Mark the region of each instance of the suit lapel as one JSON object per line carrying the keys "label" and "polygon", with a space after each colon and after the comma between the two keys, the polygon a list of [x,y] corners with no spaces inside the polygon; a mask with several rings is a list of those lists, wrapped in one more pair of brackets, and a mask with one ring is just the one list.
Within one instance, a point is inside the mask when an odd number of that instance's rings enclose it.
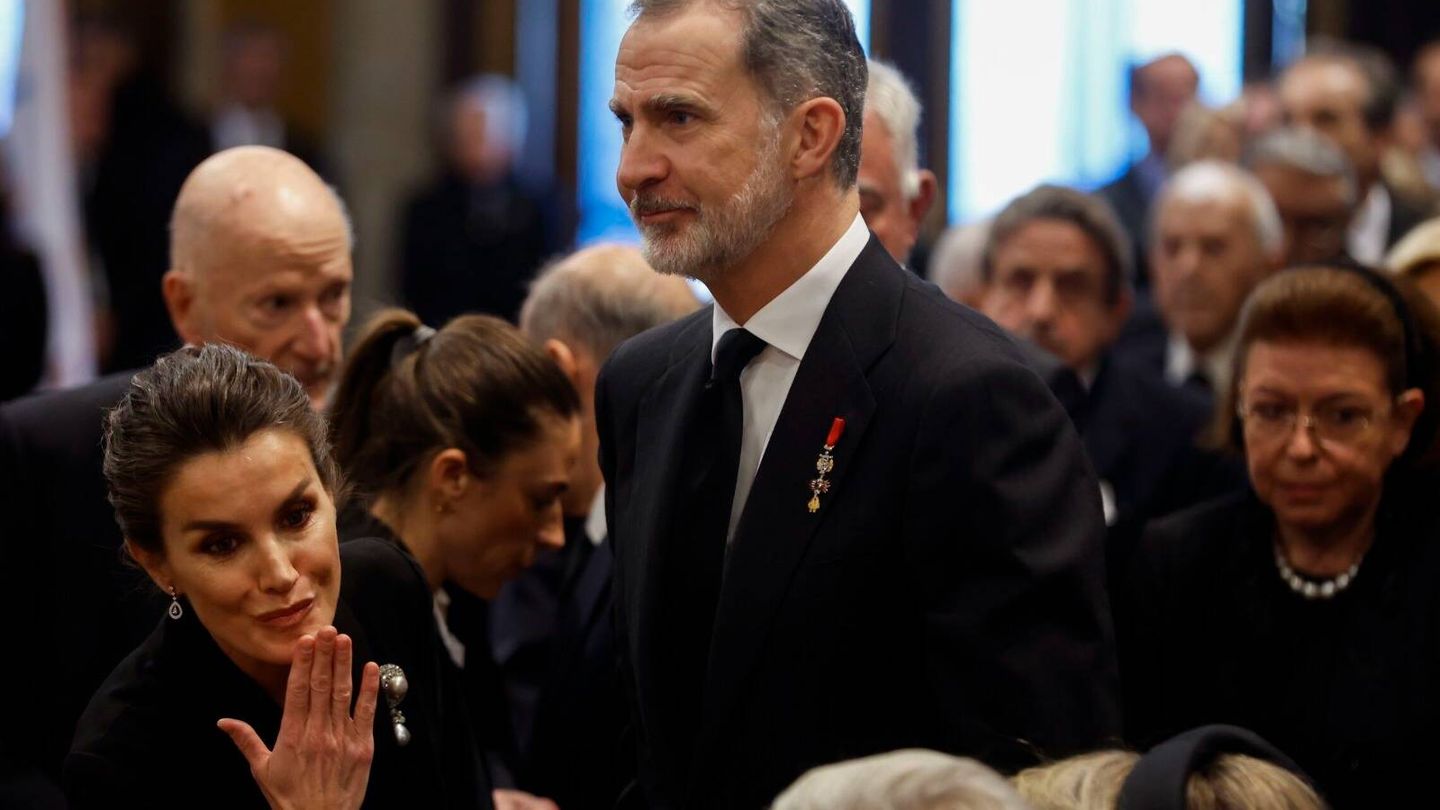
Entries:
{"label": "suit lapel", "polygon": [[[866,370],[892,342],[903,284],[899,269],[872,237],[833,297],[801,363],[768,444],[740,520],[726,564],[726,573],[717,613],[705,687],[701,746],[719,728],[767,636],[767,628],[814,534],[837,499],[864,493],[846,493],[845,482],[876,405],[866,378]],[[835,448],[830,492],[821,496],[819,512],[811,513],[806,507],[811,495],[808,483],[817,476],[816,462],[835,417],[846,419],[845,429]],[[699,762],[706,757],[702,747]]]}
{"label": "suit lapel", "polygon": [[657,631],[665,609],[659,596],[663,592],[658,579],[667,568],[667,557],[674,556],[673,515],[688,425],[694,417],[709,370],[710,318],[696,318],[693,326],[678,337],[670,366],[646,394],[638,409],[633,492],[644,493],[645,498],[635,500],[623,516],[621,530],[611,534],[625,537],[623,545],[613,547],[615,554],[625,554],[626,571],[640,572],[615,598],[624,600],[636,630],[628,639],[639,693],[650,694],[654,679],[667,677],[654,666],[650,656],[657,648]]}

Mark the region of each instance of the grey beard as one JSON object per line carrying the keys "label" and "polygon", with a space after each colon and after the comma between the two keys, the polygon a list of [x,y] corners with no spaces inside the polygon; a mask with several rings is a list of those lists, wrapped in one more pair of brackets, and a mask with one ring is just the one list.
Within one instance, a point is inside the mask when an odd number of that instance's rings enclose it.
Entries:
{"label": "grey beard", "polygon": [[[788,213],[793,202],[793,193],[786,183],[778,157],[779,137],[771,139],[759,157],[756,166],[739,191],[722,205],[708,210],[697,206],[689,206],[697,215],[687,232],[673,226],[641,226],[643,257],[652,267],[662,274],[690,277],[708,285],[723,276],[727,270],[751,254],[770,236],[778,222]],[[674,204],[655,198],[644,199],[638,193],[629,207],[635,219],[646,210],[662,210]]]}

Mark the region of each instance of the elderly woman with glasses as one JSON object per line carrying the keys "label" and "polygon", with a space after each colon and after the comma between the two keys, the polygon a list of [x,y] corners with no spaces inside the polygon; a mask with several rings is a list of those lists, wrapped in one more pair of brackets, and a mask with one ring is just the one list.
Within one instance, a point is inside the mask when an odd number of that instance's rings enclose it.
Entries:
{"label": "elderly woman with glasses", "polygon": [[1440,555],[1440,492],[1431,464],[1440,392],[1436,376],[1437,317],[1423,298],[1368,269],[1329,265],[1286,271],[1259,285],[1245,306],[1233,362],[1233,384],[1220,432],[1245,454],[1251,491],[1172,516],[1149,527],[1127,578],[1114,587],[1130,743],[1145,746],[1192,726],[1224,722],[1252,729],[1295,758],[1336,807],[1398,804],[1430,781],[1428,767],[1440,750]]}

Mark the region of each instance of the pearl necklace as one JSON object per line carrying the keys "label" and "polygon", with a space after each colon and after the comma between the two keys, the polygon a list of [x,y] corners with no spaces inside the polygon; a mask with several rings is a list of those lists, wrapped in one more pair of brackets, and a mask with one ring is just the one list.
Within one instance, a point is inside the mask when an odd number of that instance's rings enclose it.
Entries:
{"label": "pearl necklace", "polygon": [[1335,577],[1318,582],[1304,579],[1286,561],[1280,547],[1277,543],[1274,548],[1274,558],[1280,577],[1292,591],[1308,600],[1328,600],[1343,592],[1350,586],[1357,575],[1364,556],[1363,554],[1344,572]]}

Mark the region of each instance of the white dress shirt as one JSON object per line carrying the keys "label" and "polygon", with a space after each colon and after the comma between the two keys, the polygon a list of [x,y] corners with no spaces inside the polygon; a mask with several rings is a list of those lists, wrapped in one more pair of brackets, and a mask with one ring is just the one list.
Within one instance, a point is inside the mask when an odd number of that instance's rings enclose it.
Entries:
{"label": "white dress shirt", "polygon": [[1183,337],[1177,334],[1171,334],[1168,340],[1165,361],[1165,378],[1171,385],[1183,386],[1193,373],[1199,371],[1208,381],[1217,400],[1230,384],[1231,363],[1234,346],[1238,338],[1237,329],[1204,356],[1198,355]]}
{"label": "white dress shirt", "polygon": [[1387,244],[1392,212],[1392,203],[1389,193],[1382,183],[1376,182],[1371,187],[1354,214],[1347,232],[1347,250],[1353,258],[1365,264],[1377,265],[1382,261]]}
{"label": "white dress shirt", "polygon": [[[806,273],[752,316],[743,327],[768,344],[742,372],[740,377],[743,405],[743,427],[739,466],[726,543],[732,539],[746,500],[773,430],[803,358],[833,295],[850,267],[868,242],[870,235],[862,217],[858,213],[849,228],[821,259]],[[712,315],[712,364],[720,337],[727,331],[741,326],[725,312],[717,301]]]}

